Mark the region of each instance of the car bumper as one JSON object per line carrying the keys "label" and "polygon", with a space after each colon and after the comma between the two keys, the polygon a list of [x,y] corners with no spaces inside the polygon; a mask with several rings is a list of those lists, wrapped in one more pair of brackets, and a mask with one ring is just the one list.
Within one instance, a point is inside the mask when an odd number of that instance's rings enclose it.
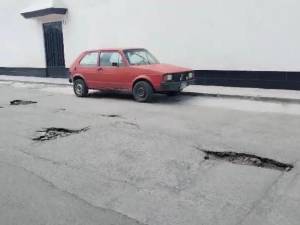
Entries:
{"label": "car bumper", "polygon": [[181,91],[186,87],[190,85],[194,84],[194,80],[187,80],[189,81],[185,81],[175,82],[173,81],[161,83],[160,87],[160,91],[163,92],[173,92],[171,91],[176,92]]}

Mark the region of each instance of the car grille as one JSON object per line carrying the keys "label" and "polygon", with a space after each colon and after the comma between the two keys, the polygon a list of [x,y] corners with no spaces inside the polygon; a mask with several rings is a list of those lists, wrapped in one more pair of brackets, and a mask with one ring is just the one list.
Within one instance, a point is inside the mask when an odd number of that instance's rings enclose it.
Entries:
{"label": "car grille", "polygon": [[173,74],[173,81],[179,82],[182,81],[187,81],[188,79],[188,74],[190,73],[186,72],[184,73],[179,73]]}

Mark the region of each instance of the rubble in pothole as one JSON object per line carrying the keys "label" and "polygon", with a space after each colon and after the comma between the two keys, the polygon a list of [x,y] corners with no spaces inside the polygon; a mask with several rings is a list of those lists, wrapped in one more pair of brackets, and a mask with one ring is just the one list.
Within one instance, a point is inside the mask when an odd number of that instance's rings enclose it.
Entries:
{"label": "rubble in pothole", "polygon": [[294,167],[292,164],[284,163],[271,159],[262,157],[252,154],[233,152],[221,152],[211,151],[202,149],[198,149],[206,154],[204,158],[206,160],[220,160],[225,161],[236,164],[243,165],[247,165],[277,170],[282,171],[291,171]]}
{"label": "rubble in pothole", "polygon": [[25,105],[36,104],[38,103],[34,101],[20,100],[14,100],[10,102],[10,105],[15,105],[13,106],[20,105]]}
{"label": "rubble in pothole", "polygon": [[69,136],[73,134],[78,134],[84,132],[85,132],[90,129],[87,127],[82,129],[74,130],[63,128],[58,128],[52,127],[50,128],[46,128],[42,130],[36,132],[40,134],[40,135],[34,138],[31,139],[34,141],[38,141],[42,142],[51,140],[55,139],[59,137],[65,137]]}

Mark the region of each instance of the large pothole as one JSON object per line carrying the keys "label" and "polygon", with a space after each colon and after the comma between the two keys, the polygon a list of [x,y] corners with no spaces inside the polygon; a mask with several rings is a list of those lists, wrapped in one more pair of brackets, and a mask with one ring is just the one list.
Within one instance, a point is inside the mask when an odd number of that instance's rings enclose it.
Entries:
{"label": "large pothole", "polygon": [[89,127],[77,130],[73,130],[64,128],[58,128],[53,127],[49,128],[46,128],[42,130],[36,132],[40,134],[40,135],[31,139],[34,141],[37,141],[42,142],[51,140],[55,139],[59,137],[65,137],[69,136],[73,134],[77,134],[88,131],[89,129]]}
{"label": "large pothole", "polygon": [[290,171],[295,167],[291,164],[281,162],[271,159],[262,157],[252,154],[243,153],[231,152],[219,152],[200,149],[198,147],[198,149],[206,154],[207,155],[203,158],[206,160],[220,160],[225,161],[236,164],[243,165],[255,166],[258,167],[272,169],[282,171]]}
{"label": "large pothole", "polygon": [[10,102],[10,105],[26,105],[34,104],[38,103],[34,101],[20,100],[14,100]]}

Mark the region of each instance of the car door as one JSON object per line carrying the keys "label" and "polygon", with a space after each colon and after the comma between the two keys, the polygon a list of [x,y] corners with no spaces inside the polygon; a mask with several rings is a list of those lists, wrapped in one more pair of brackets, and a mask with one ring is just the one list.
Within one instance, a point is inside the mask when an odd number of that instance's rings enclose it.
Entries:
{"label": "car door", "polygon": [[128,89],[128,86],[126,82],[126,78],[128,74],[128,68],[126,62],[123,57],[121,53],[118,51],[101,51],[100,56],[100,66],[99,71],[98,73],[101,78],[101,82],[103,82],[103,85],[105,89],[117,89],[124,90]]}
{"label": "car door", "polygon": [[83,56],[79,64],[77,71],[80,74],[84,77],[88,87],[92,89],[97,89],[101,88],[101,82],[99,79],[98,73],[99,71],[99,52],[89,52]]}

